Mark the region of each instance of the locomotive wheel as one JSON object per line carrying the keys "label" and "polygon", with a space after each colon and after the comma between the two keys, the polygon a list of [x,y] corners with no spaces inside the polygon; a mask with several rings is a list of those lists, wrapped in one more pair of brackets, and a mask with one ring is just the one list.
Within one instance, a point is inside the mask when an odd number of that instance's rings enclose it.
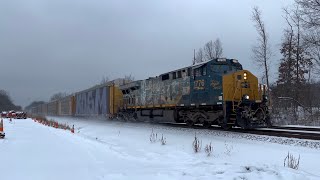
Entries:
{"label": "locomotive wheel", "polygon": [[258,120],[266,120],[267,117],[264,111],[260,108],[259,108],[256,113],[256,116]]}
{"label": "locomotive wheel", "polygon": [[190,120],[186,121],[186,123],[188,127],[192,127],[194,124],[194,122]]}
{"label": "locomotive wheel", "polygon": [[204,121],[203,123],[203,127],[206,128],[207,128],[211,127],[211,123],[207,121]]}
{"label": "locomotive wheel", "polygon": [[233,125],[226,124],[222,125],[222,128],[225,130],[229,130],[233,127],[231,126]]}

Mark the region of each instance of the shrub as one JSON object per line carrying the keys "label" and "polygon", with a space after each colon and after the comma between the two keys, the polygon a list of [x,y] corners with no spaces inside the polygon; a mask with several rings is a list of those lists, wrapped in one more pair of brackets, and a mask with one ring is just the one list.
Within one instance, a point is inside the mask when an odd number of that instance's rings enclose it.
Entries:
{"label": "shrub", "polygon": [[213,150],[213,148],[211,144],[211,141],[209,145],[208,143],[205,148],[205,152],[207,153],[207,156],[210,156]]}
{"label": "shrub", "polygon": [[166,138],[163,137],[163,133],[162,135],[161,142],[162,145],[166,145]]}
{"label": "shrub", "polygon": [[288,167],[296,170],[299,168],[300,156],[300,154],[298,158],[294,157],[293,155],[288,152],[288,153],[284,160],[284,167]]}
{"label": "shrub", "polygon": [[200,141],[196,135],[195,133],[195,136],[192,146],[195,153],[196,153],[200,152],[201,148],[201,144],[202,140],[200,143]]}
{"label": "shrub", "polygon": [[150,141],[151,143],[155,143],[157,140],[157,134],[153,132],[153,128],[152,131],[150,135]]}
{"label": "shrub", "polygon": [[233,146],[228,144],[225,142],[225,154],[229,156],[230,156],[233,149]]}

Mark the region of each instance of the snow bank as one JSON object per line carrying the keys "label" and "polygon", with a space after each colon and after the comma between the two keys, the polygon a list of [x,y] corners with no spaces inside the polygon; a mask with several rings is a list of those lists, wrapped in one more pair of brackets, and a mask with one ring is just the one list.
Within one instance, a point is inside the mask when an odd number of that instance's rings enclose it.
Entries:
{"label": "snow bank", "polygon": [[[0,152],[2,159],[0,166],[0,179],[16,180],[27,179],[37,180],[50,179],[54,180],[75,179],[79,180],[92,179],[269,179],[320,179],[320,174],[315,161],[320,158],[319,150],[305,147],[284,145],[267,142],[249,140],[244,138],[237,138],[233,136],[220,136],[207,130],[200,130],[166,127],[155,124],[137,123],[129,123],[88,119],[78,119],[54,118],[61,122],[69,122],[70,125],[74,124],[76,128],[75,134],[62,130],[44,126],[29,120],[16,120],[11,124],[5,119],[6,139],[0,141]],[[289,151],[295,155],[301,155],[300,167],[298,171],[283,166],[283,160]],[[158,141],[152,144],[149,139],[152,129],[161,137],[162,133],[167,140],[167,145],[163,145]],[[202,151],[196,154],[192,151],[192,143],[195,132],[202,142]],[[213,146],[213,154],[209,158],[204,151],[203,147],[211,141]]]}

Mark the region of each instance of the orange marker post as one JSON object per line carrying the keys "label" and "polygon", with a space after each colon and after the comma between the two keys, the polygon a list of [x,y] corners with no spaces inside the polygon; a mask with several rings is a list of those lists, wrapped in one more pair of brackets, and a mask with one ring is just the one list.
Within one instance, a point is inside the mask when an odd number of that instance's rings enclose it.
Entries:
{"label": "orange marker post", "polygon": [[3,123],[3,119],[1,119],[0,126],[0,138],[4,138],[5,136]]}
{"label": "orange marker post", "polygon": [[74,124],[71,130],[71,133],[74,133]]}

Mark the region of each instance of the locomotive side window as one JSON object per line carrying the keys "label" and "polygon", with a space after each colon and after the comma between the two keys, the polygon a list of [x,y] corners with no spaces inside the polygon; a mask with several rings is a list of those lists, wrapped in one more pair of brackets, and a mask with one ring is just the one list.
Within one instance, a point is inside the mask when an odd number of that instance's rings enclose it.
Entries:
{"label": "locomotive side window", "polygon": [[198,68],[194,70],[194,74],[196,77],[200,77],[201,75],[201,68]]}
{"label": "locomotive side window", "polygon": [[222,65],[221,72],[224,72],[222,73],[227,74],[229,71],[229,66],[225,65]]}
{"label": "locomotive side window", "polygon": [[219,73],[220,73],[222,68],[221,69],[221,65],[212,64],[210,68],[212,72]]}
{"label": "locomotive side window", "polygon": [[176,76],[176,72],[173,72],[173,79],[174,79],[178,78]]}
{"label": "locomotive side window", "polygon": [[178,76],[177,74],[178,78],[182,78],[182,74],[181,71],[179,71],[177,72]]}
{"label": "locomotive side window", "polygon": [[162,81],[170,79],[169,78],[169,74],[164,74],[166,75],[162,75]]}
{"label": "locomotive side window", "polygon": [[187,71],[187,76],[191,76],[191,68],[188,68]]}
{"label": "locomotive side window", "polygon": [[202,75],[205,76],[206,74],[206,68],[207,70],[206,66],[204,66],[200,69],[202,69]]}

